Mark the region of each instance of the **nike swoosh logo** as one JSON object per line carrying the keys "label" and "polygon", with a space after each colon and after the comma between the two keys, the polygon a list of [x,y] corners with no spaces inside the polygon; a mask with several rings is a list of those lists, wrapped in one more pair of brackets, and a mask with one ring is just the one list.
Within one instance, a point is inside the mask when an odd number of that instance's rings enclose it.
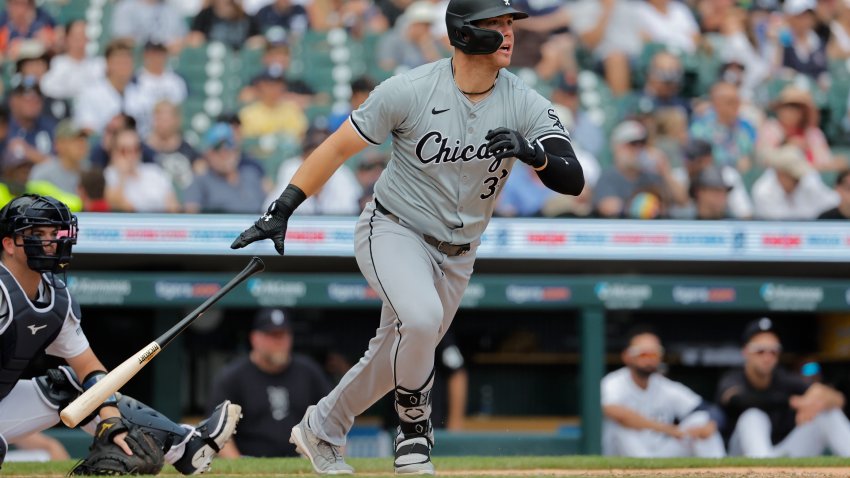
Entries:
{"label": "nike swoosh logo", "polygon": [[432,114],[435,115],[436,115],[440,114],[449,110],[450,109],[446,108],[448,109],[438,110],[435,108],[432,109]]}
{"label": "nike swoosh logo", "polygon": [[31,325],[27,327],[32,331],[32,335],[34,335],[39,331],[47,326],[46,324],[41,326]]}

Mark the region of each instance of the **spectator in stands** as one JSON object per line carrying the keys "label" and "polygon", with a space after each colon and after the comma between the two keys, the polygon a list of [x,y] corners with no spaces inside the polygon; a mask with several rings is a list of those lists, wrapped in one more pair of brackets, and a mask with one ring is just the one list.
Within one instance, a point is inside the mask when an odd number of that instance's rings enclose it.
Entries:
{"label": "spectator in stands", "polygon": [[15,154],[23,154],[30,163],[35,164],[43,162],[53,150],[53,131],[56,125],[55,119],[43,112],[44,99],[35,77],[24,77],[12,90],[9,100],[9,109],[10,115],[7,148],[13,148]]}
{"label": "spectator in stands", "polygon": [[514,0],[513,7],[530,14],[526,21],[516,23],[514,27],[515,44],[514,59],[511,64],[515,68],[532,68],[539,78],[547,81],[562,71],[578,72],[576,54],[576,37],[568,30],[571,16],[563,1],[555,0]]}
{"label": "spectator in stands", "polygon": [[204,139],[204,156],[207,166],[206,171],[197,175],[183,193],[183,201],[185,212],[192,213],[255,213],[265,208],[264,201],[267,189],[263,183],[263,175],[258,169],[242,163],[239,149],[231,127],[224,123],[216,123],[206,133]]}
{"label": "spectator in stands", "polygon": [[622,96],[630,92],[632,87],[632,72],[642,52],[643,43],[639,26],[635,19],[637,15],[638,3],[631,0],[581,0],[570,6],[570,26],[576,33],[583,46],[591,50],[595,59],[604,75],[606,83],[614,96]]}
{"label": "spectator in stands", "polygon": [[349,100],[349,104],[347,108],[334,109],[328,118],[328,127],[331,132],[335,131],[343,122],[347,120],[351,112],[358,108],[364,102],[371,92],[377,85],[375,81],[369,76],[362,76],[351,81],[351,96]]}
{"label": "spectator in stands", "polygon": [[387,19],[376,5],[373,0],[312,0],[305,5],[310,19],[311,30],[325,32],[335,28],[344,28],[354,39],[359,39],[366,35],[371,35],[384,33],[390,25]]}
{"label": "spectator in stands", "polygon": [[822,171],[833,171],[847,168],[846,158],[833,156],[825,135],[819,126],[819,115],[809,92],[793,85],[789,85],[782,90],[774,106],[775,118],[767,119],[758,131],[756,151],[760,158],[769,158],[773,150],[787,144],[795,145],[803,150],[807,161],[816,169]]}
{"label": "spectator in stands", "polygon": [[374,186],[380,175],[386,167],[388,160],[387,156],[381,152],[367,150],[364,154],[363,158],[357,163],[355,174],[357,181],[361,187],[362,191],[359,201],[359,209],[363,210],[368,202],[374,199]]}
{"label": "spectator in stands", "polygon": [[99,168],[90,168],[85,170],[81,173],[78,191],[78,195],[82,200],[84,212],[109,212],[111,209],[109,204],[105,197],[105,180],[103,170]]}
{"label": "spectator in stands", "polygon": [[105,195],[111,210],[123,212],[179,212],[180,207],[171,180],[162,168],[154,163],[142,163],[141,141],[137,132],[132,129],[123,129],[116,132],[110,153],[109,164],[104,171],[106,186]]}
{"label": "spectator in stands", "polygon": [[8,142],[9,138],[9,127],[10,115],[8,105],[0,101],[0,156],[5,152]]}
{"label": "spectator in stands", "polygon": [[256,15],[257,22],[262,33],[267,36],[277,36],[281,38],[301,37],[309,28],[309,18],[306,10],[301,3],[296,3],[291,0],[274,0],[267,5],[259,9]]}
{"label": "spectator in stands", "polygon": [[88,55],[86,49],[88,39],[86,31],[87,27],[86,21],[82,19],[77,19],[69,22],[65,27],[64,46],[64,52],[51,59],[49,69],[42,78],[40,84],[42,91],[46,96],[63,100],[71,100],[79,94],[87,86],[100,81],[105,78],[105,60],[101,57]]}
{"label": "spectator in stands", "polygon": [[628,335],[627,347],[620,355],[625,366],[606,375],[601,382],[601,399],[604,418],[603,427],[603,454],[608,455],[650,458],[695,456],[717,458],[725,456],[724,446],[713,411],[713,406],[705,402],[699,395],[683,384],[672,380],[659,373],[665,351],[657,334],[647,327],[635,327]]}
{"label": "spectator in stands", "polygon": [[805,75],[816,81],[825,90],[828,86],[828,62],[826,52],[826,45],[817,34],[814,29],[816,19],[813,11],[816,6],[816,0],[786,0],[783,4],[783,11],[787,27],[781,30],[776,40],[778,44],[776,48],[777,53],[776,66],[792,74],[797,73]]}
{"label": "spectator in stands", "polygon": [[[317,192],[306,199],[294,214],[309,215],[358,215],[361,211],[359,200],[363,191],[350,167],[344,165],[335,171],[326,184]],[[281,165],[277,173],[275,187],[266,198],[264,204],[268,205],[279,197],[303,162],[330,134],[329,130],[314,123],[307,132],[302,142],[302,155],[285,160]]]}
{"label": "spectator in stands", "polygon": [[711,91],[711,106],[706,112],[695,118],[690,128],[690,133],[694,138],[703,139],[714,145],[713,156],[718,165],[729,165],[744,173],[751,168],[755,153],[756,135],[756,128],[739,114],[741,102],[738,89],[735,85],[721,81],[713,85]]}
{"label": "spectator in stands", "polygon": [[193,46],[199,46],[206,42],[221,42],[230,49],[238,50],[243,47],[252,48],[261,48],[264,42],[259,25],[254,17],[247,14],[236,0],[211,0],[209,6],[202,9],[192,22],[191,31],[187,39],[188,43]]}
{"label": "spectator in stands", "polygon": [[136,46],[154,43],[166,46],[173,53],[178,52],[182,46],[182,43],[188,32],[187,26],[183,16],[176,8],[163,0],[119,0],[112,11],[111,24],[111,39],[130,39]]}
{"label": "spectator in stands", "polygon": [[572,126],[568,129],[574,143],[580,144],[581,148],[595,157],[599,157],[605,146],[605,135],[602,127],[587,115],[581,104],[577,79],[574,74],[564,73],[556,78],[555,88],[552,90],[551,97],[554,107],[562,106],[569,110],[572,118]]}
{"label": "spectator in stands", "polygon": [[755,208],[755,217],[759,219],[784,220],[807,220],[817,218],[820,213],[839,204],[838,194],[823,183],[820,175],[808,163],[803,152],[797,146],[789,145],[774,151],[767,159],[768,167],[752,186],[752,195]]}
{"label": "spectator in stands", "polygon": [[52,49],[55,39],[55,21],[47,12],[36,6],[36,0],[6,0],[5,8],[0,14],[0,61],[16,60],[18,56],[18,51],[21,41],[29,39],[37,40],[48,49]]}
{"label": "spectator in stands", "polygon": [[182,190],[192,182],[195,161],[200,160],[201,156],[185,139],[183,134],[181,110],[176,104],[164,99],[156,104],[153,111],[153,123],[151,132],[147,137],[145,143],[154,153],[154,161],[161,166],[170,177],[178,190]]}
{"label": "spectator in stands", "polygon": [[442,50],[439,40],[432,35],[431,26],[435,20],[435,5],[428,0],[417,0],[408,6],[390,31],[383,34],[378,46],[377,58],[379,67],[387,72],[395,72],[399,69],[408,70],[444,57],[446,52]]}
{"label": "spectator in stands", "polygon": [[729,371],[720,380],[717,393],[717,402],[724,409],[727,420],[723,432],[728,442],[729,454],[760,458],[773,457],[801,457],[822,455],[827,449],[835,456],[850,456],[850,422],[841,409],[846,401],[844,395],[829,386],[818,383],[807,384],[798,376],[778,367],[782,346],[774,323],[768,318],[761,318],[747,325],[742,337],[743,368]]}
{"label": "spectator in stands", "polygon": [[[120,112],[109,120],[100,137],[100,141],[92,146],[89,160],[90,166],[104,169],[108,165],[114,139],[117,132],[124,129],[130,129],[137,130],[135,118]],[[155,151],[143,142],[142,145],[142,161],[146,163],[151,163],[155,161]]]}
{"label": "spectator in stands", "polygon": [[636,21],[641,29],[641,34],[645,41],[661,44],[673,52],[683,52],[689,54],[695,53],[701,40],[699,27],[689,7],[685,4],[677,1],[667,0],[648,0],[639,4],[637,12]]}
{"label": "spectator in stands", "polygon": [[664,108],[682,108],[690,118],[691,112],[691,102],[683,96],[681,91],[684,74],[683,68],[679,57],[666,51],[660,51],[653,56],[646,72],[647,80],[643,90],[637,93],[636,111],[631,112],[635,114],[641,113],[645,114]]}
{"label": "spectator in stands", "polygon": [[[48,73],[52,54],[37,40],[25,40],[20,43],[19,53],[14,74],[11,78],[10,82],[13,86],[21,82],[23,78],[33,78],[40,86],[44,77]],[[57,121],[68,116],[70,112],[70,101],[57,99],[45,94],[42,89],[42,99],[43,103],[42,112]]]}
{"label": "spectator in stands", "polygon": [[7,148],[0,158],[0,191],[0,203],[7,203],[15,197],[27,192],[26,188],[28,179],[33,166],[32,162],[14,148]]}
{"label": "spectator in stands", "polygon": [[[261,59],[263,70],[273,72],[286,78],[286,97],[298,103],[303,109],[313,104],[321,103],[327,100],[316,94],[313,88],[300,79],[286,77],[290,69],[291,57],[290,46],[284,41],[268,41]],[[241,89],[239,93],[239,102],[245,104],[257,100],[257,88],[253,81]]]}
{"label": "spectator in stands", "polygon": [[35,432],[28,435],[17,438],[9,442],[13,446],[15,450],[23,450],[31,452],[41,452],[45,454],[50,461],[61,460],[69,460],[71,457],[61,441],[42,432]]}
{"label": "spectator in stands", "polygon": [[188,97],[188,87],[186,81],[168,66],[169,55],[165,45],[158,43],[149,42],[144,45],[143,62],[142,66],[138,71],[134,80],[142,94],[147,100],[147,108],[136,117],[140,134],[146,136],[151,130],[151,124],[154,105],[163,100],[176,104],[180,104]]}
{"label": "spectator in stands", "polygon": [[531,168],[520,166],[513,173],[504,184],[496,205],[495,214],[504,217],[539,217],[543,215],[543,210],[547,202],[560,195],[546,187]]}
{"label": "spectator in stands", "polygon": [[241,456],[268,457],[297,456],[294,445],[289,443],[290,429],[298,423],[308,407],[330,392],[332,385],[318,364],[309,357],[293,352],[292,311],[287,309],[265,309],[257,311],[250,334],[251,350],[247,357],[239,358],[230,363],[216,376],[210,394],[210,404],[220,397],[228,399],[242,406],[243,417],[239,432],[224,446],[219,456],[225,458],[237,458]]}
{"label": "spectator in stands", "polygon": [[[728,201],[729,217],[739,219],[750,219],[753,215],[753,203],[748,193],[740,173],[733,167],[728,165],[716,164],[712,144],[705,140],[694,138],[689,141],[684,150],[682,167],[674,168],[673,175],[676,180],[685,190],[693,191],[692,186],[704,170],[711,168],[717,168],[720,172],[725,186],[729,186]],[[676,207],[671,209],[671,217],[679,219],[689,219],[698,215],[698,206],[695,201],[693,194],[689,194],[686,202],[676,204]]]}
{"label": "spectator in stands", "polygon": [[150,109],[149,101],[145,96],[138,84],[132,81],[134,72],[133,45],[125,40],[113,40],[107,46],[105,51],[106,65],[106,77],[85,87],[75,99],[73,107],[73,117],[78,126],[92,133],[101,134],[109,121],[118,114],[123,112],[137,119]]}
{"label": "spectator in stands", "polygon": [[681,164],[684,149],[690,137],[688,129],[689,123],[687,112],[680,108],[675,108],[665,107],[652,112],[651,111],[644,123],[653,129],[650,134],[653,144],[667,156],[672,164]]}
{"label": "spectator in stands", "polygon": [[626,120],[618,125],[612,132],[611,141],[614,168],[604,169],[593,192],[593,208],[597,216],[608,218],[624,217],[627,213],[627,207],[630,200],[637,192],[650,190],[659,191],[663,194],[662,200],[666,200],[670,193],[668,186],[679,187],[672,177],[667,159],[657,150],[648,145],[648,136],[645,126],[634,120]]}
{"label": "spectator in stands", "polygon": [[281,71],[267,70],[254,79],[258,99],[244,107],[238,114],[242,124],[242,134],[246,137],[256,137],[268,134],[285,134],[297,140],[301,140],[308,126],[308,122],[305,113],[299,105],[286,97],[287,88],[285,79]]}
{"label": "spectator in stands", "polygon": [[845,60],[850,58],[850,2],[840,0],[835,2],[836,6],[836,15],[829,25],[831,34],[830,39],[827,45],[827,54],[828,58],[836,60]]}
{"label": "spectator in stands", "polygon": [[834,188],[839,197],[839,204],[834,208],[825,211],[818,216],[818,219],[825,220],[843,220],[850,219],[850,170],[845,170],[838,173],[835,182]]}
{"label": "spectator in stands", "polygon": [[40,194],[49,194],[67,204],[72,211],[79,211],[82,207],[82,200],[77,196],[81,173],[86,165],[89,151],[88,137],[85,132],[79,128],[68,118],[58,123],[55,130],[55,155],[43,162],[34,166],[29,177],[30,182],[45,182],[53,186],[53,191],[40,190]]}
{"label": "spectator in stands", "polygon": [[727,182],[722,169],[712,164],[700,172],[692,183],[689,191],[695,205],[695,216],[690,219],[703,220],[720,220],[730,218],[729,198],[733,187]]}

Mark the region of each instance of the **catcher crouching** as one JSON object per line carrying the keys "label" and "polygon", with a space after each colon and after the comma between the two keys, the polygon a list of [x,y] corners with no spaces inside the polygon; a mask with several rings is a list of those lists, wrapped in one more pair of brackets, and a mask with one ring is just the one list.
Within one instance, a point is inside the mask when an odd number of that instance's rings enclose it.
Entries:
{"label": "catcher crouching", "polygon": [[[58,423],[60,410],[106,375],[105,368],[93,352],[80,326],[81,311],[61,278],[71,261],[71,249],[77,238],[77,220],[65,204],[49,196],[22,195],[0,209],[0,390],[0,466],[5,458],[8,442],[25,435],[46,429]],[[158,474],[166,462],[185,475],[204,473],[209,469],[211,461],[234,433],[241,414],[241,407],[226,400],[217,406],[211,415],[195,426],[175,423],[148,406],[127,396],[116,394],[105,401],[94,414],[83,421],[82,428],[95,436],[88,455],[71,470],[72,475]],[[30,380],[19,379],[30,362],[44,353],[62,358],[68,363]]]}

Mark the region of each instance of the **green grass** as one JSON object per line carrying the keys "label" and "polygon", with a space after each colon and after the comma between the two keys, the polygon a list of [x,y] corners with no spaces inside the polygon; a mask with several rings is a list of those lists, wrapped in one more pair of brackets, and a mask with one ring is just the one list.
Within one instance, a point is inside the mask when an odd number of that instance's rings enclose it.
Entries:
{"label": "green grass", "polygon": [[[768,467],[794,468],[800,471],[814,467],[850,467],[850,459],[834,457],[824,457],[797,459],[763,459],[728,458],[719,460],[686,458],[678,459],[645,459],[613,458],[594,456],[564,456],[557,457],[438,457],[434,459],[438,473],[450,474],[454,471],[468,471],[464,478],[476,476],[492,477],[495,472],[499,472],[499,478],[512,476],[511,471],[517,471],[516,476],[530,476],[527,470],[543,470],[560,471],[563,475],[570,470],[624,470],[699,469],[726,467],[746,467],[751,468]],[[215,460],[211,473],[203,475],[208,478],[221,477],[234,477],[296,475],[313,475],[307,460],[298,458],[279,459],[265,459]],[[3,465],[1,476],[56,477],[63,476],[74,466],[74,461],[43,463],[7,463]],[[357,471],[357,477],[373,475],[392,475],[392,461],[388,458],[375,459],[349,459]],[[171,466],[166,465],[161,475],[179,475]],[[629,478],[628,472],[620,472],[615,475],[619,478]],[[700,477],[720,475],[700,473]],[[665,475],[666,478],[673,478],[678,475]]]}

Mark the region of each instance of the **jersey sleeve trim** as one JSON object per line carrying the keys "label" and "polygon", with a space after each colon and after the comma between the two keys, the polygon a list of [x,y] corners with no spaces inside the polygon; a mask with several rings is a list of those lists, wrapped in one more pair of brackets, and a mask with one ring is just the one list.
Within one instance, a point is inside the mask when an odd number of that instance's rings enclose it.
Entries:
{"label": "jersey sleeve trim", "polygon": [[560,133],[548,133],[536,139],[538,140],[536,141],[542,141],[553,138],[563,139],[567,141],[571,144],[571,138],[567,135]]}
{"label": "jersey sleeve trim", "polygon": [[367,136],[355,122],[352,116],[349,116],[349,120],[352,125],[359,136],[364,140],[369,143],[373,145],[380,145],[380,143],[374,141]]}

